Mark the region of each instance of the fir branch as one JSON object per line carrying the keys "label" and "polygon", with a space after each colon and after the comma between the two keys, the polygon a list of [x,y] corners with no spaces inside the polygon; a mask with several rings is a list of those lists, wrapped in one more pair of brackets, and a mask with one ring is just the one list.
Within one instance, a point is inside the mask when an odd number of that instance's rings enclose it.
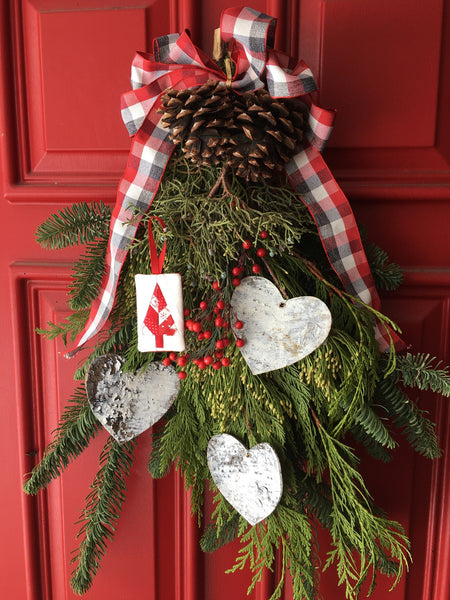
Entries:
{"label": "fir branch", "polygon": [[441,454],[435,429],[434,423],[427,418],[425,411],[420,410],[402,390],[397,387],[394,375],[381,380],[379,383],[378,395],[379,394],[378,402],[386,408],[388,416],[391,418],[395,426],[400,429],[407,438],[409,443],[416,452],[428,458],[438,458]]}
{"label": "fir branch", "polygon": [[50,322],[47,323],[47,328],[37,328],[36,332],[50,340],[56,339],[57,337],[61,337],[65,347],[68,343],[72,343],[83,329],[89,316],[89,309],[84,309],[73,313],[63,321],[57,324]]}
{"label": "fir branch", "polygon": [[51,480],[57,478],[70,462],[85,450],[91,440],[101,428],[88,403],[84,386],[75,390],[70,400],[71,404],[67,406],[55,431],[55,438],[47,448],[40,462],[33,470],[30,477],[23,487],[26,494],[35,494],[49,484]]}
{"label": "fir branch", "polygon": [[403,385],[413,388],[417,388],[424,391],[429,390],[450,397],[450,375],[448,367],[442,367],[442,362],[433,357],[428,354],[421,354],[413,355],[409,353],[397,358],[397,373]]}
{"label": "fir branch", "polygon": [[52,215],[37,228],[36,235],[36,240],[43,247],[49,249],[60,249],[72,246],[93,242],[98,238],[107,239],[109,230],[109,224],[111,216],[111,212],[110,208],[101,202],[95,203],[90,203],[80,202],[63,209]]}
{"label": "fir branch", "polygon": [[86,505],[79,523],[83,524],[77,537],[82,537],[81,543],[72,561],[78,563],[72,574],[71,585],[74,592],[81,595],[87,591],[92,584],[93,578],[100,567],[100,563],[106,551],[107,540],[112,540],[125,498],[126,480],[129,475],[132,463],[135,441],[119,444],[110,436],[100,456],[100,468],[91,486],[91,491],[86,500]]}
{"label": "fir branch", "polygon": [[386,252],[371,242],[365,248],[368,261],[377,288],[384,291],[393,291],[399,288],[403,281],[403,273],[400,267],[394,263],[391,263]]}
{"label": "fir branch", "polygon": [[391,455],[389,451],[381,444],[368,436],[366,430],[359,424],[355,423],[350,430],[353,437],[355,441],[365,446],[366,449],[369,454],[376,459],[381,461],[387,463],[391,460]]}
{"label": "fir branch", "polygon": [[107,247],[107,239],[103,239],[87,245],[85,254],[80,257],[74,264],[71,286],[69,290],[70,302],[70,307],[74,310],[84,309],[91,306],[98,293],[104,270],[104,263]]}
{"label": "fir branch", "polygon": [[368,439],[370,439],[371,443],[375,443],[389,449],[396,448],[397,444],[390,434],[388,430],[381,419],[376,413],[371,406],[366,405],[362,405],[355,415],[355,425],[359,425],[364,431]]}
{"label": "fir branch", "polygon": [[324,527],[328,529],[332,526],[332,510],[333,510],[331,489],[327,481],[317,481],[317,478],[309,475],[305,475],[299,468],[296,473],[297,481],[297,490],[295,496],[298,508],[303,508],[304,511],[311,515]]}

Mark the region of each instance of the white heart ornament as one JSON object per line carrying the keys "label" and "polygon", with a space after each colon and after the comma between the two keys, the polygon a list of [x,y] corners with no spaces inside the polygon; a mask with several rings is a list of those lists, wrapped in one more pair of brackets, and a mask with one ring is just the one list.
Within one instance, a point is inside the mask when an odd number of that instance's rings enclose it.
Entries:
{"label": "white heart ornament", "polygon": [[227,434],[218,434],[209,440],[207,452],[208,465],[213,479],[219,490],[228,501],[251,525],[255,525],[271,514],[279,503],[283,489],[281,469],[278,457],[272,447],[267,443],[260,443],[249,450],[231,435]]}
{"label": "white heart ornament", "polygon": [[108,432],[120,443],[129,441],[153,425],[166,413],[173,403],[179,391],[180,381],[175,370],[172,366],[166,367],[161,363],[155,362],[140,370],[136,373],[122,372],[123,359],[115,355],[106,355],[96,358],[90,365],[86,379],[86,386],[87,396],[93,413]]}
{"label": "white heart ornament", "polygon": [[264,277],[245,277],[233,293],[230,304],[238,320],[243,321],[243,327],[237,330],[233,327],[235,335],[245,340],[245,344],[240,350],[252,373],[256,375],[285,367],[294,363],[311,353],[325,341],[331,328],[331,314],[326,304],[316,297],[305,296],[285,300],[275,285]]}

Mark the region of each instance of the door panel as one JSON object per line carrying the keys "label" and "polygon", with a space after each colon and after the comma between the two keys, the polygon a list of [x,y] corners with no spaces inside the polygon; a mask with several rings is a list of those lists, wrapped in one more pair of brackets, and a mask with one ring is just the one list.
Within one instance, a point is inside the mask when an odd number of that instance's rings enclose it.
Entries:
{"label": "door panel", "polygon": [[[231,3],[224,1],[42,0],[7,0],[1,4],[0,40],[1,200],[4,226],[0,252],[1,269],[0,310],[3,408],[0,436],[2,448],[1,597],[22,600],[68,600],[75,597],[69,586],[71,553],[76,546],[77,522],[106,436],[101,432],[88,450],[37,498],[27,498],[21,491],[22,478],[40,458],[74,385],[72,378],[78,359],[65,360],[61,343],[42,340],[33,331],[67,314],[66,292],[75,251],[45,252],[34,241],[34,230],[51,212],[80,200],[102,200],[111,204],[127,159],[129,140],[120,118],[119,95],[129,89],[130,64],[135,51],[150,49],[153,37],[188,28],[196,42],[209,52],[221,11]],[[350,200],[370,239],[382,246],[407,271],[401,291],[383,298],[383,310],[401,325],[413,351],[426,351],[450,362],[450,248],[447,229],[450,222],[449,132],[450,72],[449,12],[442,0],[386,0],[371,3],[358,0],[268,0],[246,4],[279,18],[275,47],[304,58],[315,73],[320,86],[319,105],[338,108],[335,131],[324,156]],[[87,599],[207,600],[245,597],[250,574],[224,575],[240,545],[235,543],[209,556],[199,550],[197,525],[190,515],[189,497],[177,472],[160,481],[152,481],[146,470],[150,436],[142,434],[118,530]],[[380,577],[374,600],[447,600],[449,593],[449,403],[423,393],[419,402],[437,422],[444,456],[431,464],[402,446],[388,466],[363,458],[364,475],[375,500],[404,525],[413,543],[414,564],[399,586],[388,596],[389,583]],[[325,598],[345,599],[333,570],[323,576],[322,592]],[[266,575],[250,599],[267,600],[278,573]],[[319,533],[325,557],[327,535]],[[282,600],[290,598],[288,585]]]}

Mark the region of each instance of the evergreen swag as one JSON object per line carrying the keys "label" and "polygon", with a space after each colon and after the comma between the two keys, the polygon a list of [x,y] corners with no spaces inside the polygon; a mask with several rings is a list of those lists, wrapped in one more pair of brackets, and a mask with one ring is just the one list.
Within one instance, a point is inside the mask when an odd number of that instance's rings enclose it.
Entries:
{"label": "evergreen swag", "polygon": [[[328,304],[334,321],[327,342],[297,364],[258,376],[251,374],[233,341],[223,349],[231,364],[228,368],[199,370],[191,360],[183,369],[188,373],[173,407],[153,429],[153,447],[148,466],[152,477],[164,477],[173,466],[181,470],[188,488],[192,488],[192,507],[203,529],[201,548],[208,553],[239,536],[242,545],[231,572],[249,566],[253,573],[250,589],[260,580],[264,568],[273,569],[276,551],[281,558],[281,578],[270,600],[279,599],[287,570],[292,575],[294,600],[317,598],[318,586],[316,522],[329,530],[333,542],[324,568],[334,565],[348,598],[356,598],[365,579],[373,590],[377,570],[393,577],[396,584],[409,562],[409,544],[400,524],[387,519],[374,504],[362,478],[352,440],[363,443],[372,456],[386,461],[397,444],[397,428],[417,452],[432,459],[441,454],[432,423],[405,393],[407,387],[450,395],[450,377],[447,369],[425,354],[397,356],[393,347],[381,356],[373,332],[375,317],[396,327],[384,316],[346,294],[328,264],[310,215],[286,181],[246,183],[225,167],[194,165],[179,150],[171,159],[156,198],[138,230],[122,272],[109,330],[103,332],[85,363],[76,371],[75,379],[83,380],[92,359],[113,351],[125,357],[125,369],[133,371],[167,355],[142,354],[137,351],[134,274],[151,272],[146,231],[150,215],[159,215],[167,225],[168,249],[164,271],[182,273],[185,305],[193,319],[206,322],[219,297],[228,303],[232,293],[232,268],[238,265],[249,275],[255,262],[261,266],[261,274],[274,282],[288,297],[314,295]],[[279,506],[267,519],[252,527],[232,509],[211,480],[206,459],[206,447],[212,435],[226,431],[250,447],[263,441],[271,444],[279,455],[285,488]],[[49,250],[86,243],[84,254],[75,264],[69,302],[74,314],[61,324],[51,323],[39,333],[72,342],[84,326],[101,280],[111,209],[100,203],[80,203],[57,212],[39,227],[36,239]],[[133,441],[121,445],[109,438],[100,458],[100,468],[91,487],[81,519],[81,543],[74,560],[77,564],[71,582],[75,592],[83,594],[90,586],[117,523],[132,462]],[[37,494],[85,449],[100,427],[89,408],[84,387],[79,386],[63,416],[52,443],[24,486],[26,493]],[[401,282],[401,274],[381,250],[372,245],[367,251],[378,287],[392,290]],[[195,332],[185,332],[190,358],[214,354],[216,341],[223,336],[211,321],[212,338],[199,341]],[[203,499],[206,485],[213,491],[215,506],[210,518],[203,514]],[[252,248],[242,251],[242,240],[251,240]],[[267,250],[264,257],[256,255],[255,246]],[[220,281],[221,291],[215,291],[210,283]],[[207,309],[198,308],[201,301],[208,301]]]}

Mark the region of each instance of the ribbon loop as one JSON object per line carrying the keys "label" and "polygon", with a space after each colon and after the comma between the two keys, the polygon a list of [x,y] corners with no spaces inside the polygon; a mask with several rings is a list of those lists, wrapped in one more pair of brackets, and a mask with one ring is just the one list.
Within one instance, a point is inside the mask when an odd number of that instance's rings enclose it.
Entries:
{"label": "ribbon loop", "polygon": [[164,239],[164,243],[161,252],[159,256],[158,255],[156,244],[153,234],[152,229],[152,220],[157,220],[165,233],[167,231],[167,227],[160,217],[155,216],[151,216],[149,220],[148,227],[148,234],[151,266],[152,274],[161,274],[165,257],[167,243]]}

